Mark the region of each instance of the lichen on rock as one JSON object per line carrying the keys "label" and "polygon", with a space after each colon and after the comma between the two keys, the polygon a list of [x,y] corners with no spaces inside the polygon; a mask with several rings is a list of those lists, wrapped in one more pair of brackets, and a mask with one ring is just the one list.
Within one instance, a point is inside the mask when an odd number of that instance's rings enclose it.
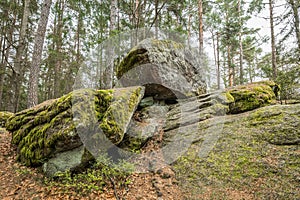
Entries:
{"label": "lichen on rock", "polygon": [[251,113],[249,117],[249,127],[253,128],[257,127],[261,127],[260,131],[256,131],[257,137],[270,143],[270,144],[281,145],[300,145],[300,104],[296,104],[294,105],[277,105],[260,109],[255,112]]}
{"label": "lichen on rock", "polygon": [[[197,136],[188,150],[173,165],[180,185],[185,190],[189,191],[185,199],[202,199],[203,195],[209,194],[211,190],[218,192],[219,196],[210,195],[210,198],[222,199],[229,191],[240,194],[245,194],[248,199],[269,199],[275,197],[279,199],[290,199],[299,198],[299,180],[300,170],[299,166],[300,122],[300,104],[294,105],[271,105],[248,112],[234,115],[228,115],[224,117],[223,126],[207,156],[203,157],[199,156],[205,150],[203,146],[206,132],[209,127],[218,127],[218,123],[213,123],[214,119],[205,120],[199,123],[199,127],[196,131]],[[252,194],[253,188],[260,193]]]}
{"label": "lichen on rock", "polygon": [[75,171],[84,170],[84,168],[93,158],[91,154],[83,147],[85,146],[80,146],[80,147],[64,152],[58,154],[45,163],[43,165],[43,171],[46,176],[50,177],[54,177],[58,176],[62,173],[64,173],[68,171],[72,172]]}
{"label": "lichen on rock", "polygon": [[251,110],[268,105],[276,103],[276,96],[278,95],[279,91],[279,86],[272,81],[264,81],[260,82],[256,82],[251,84],[243,85],[232,88],[227,89],[225,93],[229,106],[229,113],[235,114]]}
{"label": "lichen on rock", "polygon": [[162,100],[163,99],[169,99],[184,98],[202,94],[206,92],[206,87],[203,69],[201,69],[200,62],[195,52],[182,44],[169,40],[164,40],[150,39],[150,38],[142,41],[129,52],[118,66],[116,73],[121,87],[124,87],[138,85],[143,85],[146,87],[145,96],[152,96],[156,99]]}

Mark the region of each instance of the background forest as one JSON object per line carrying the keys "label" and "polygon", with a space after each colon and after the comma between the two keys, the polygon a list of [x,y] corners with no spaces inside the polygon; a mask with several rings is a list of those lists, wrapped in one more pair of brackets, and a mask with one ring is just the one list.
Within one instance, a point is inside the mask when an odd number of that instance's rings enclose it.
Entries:
{"label": "background forest", "polygon": [[[276,80],[282,86],[281,99],[291,98],[295,91],[299,90],[300,64],[300,37],[299,24],[300,4],[299,0],[217,0],[213,1],[199,0],[96,0],[0,0],[0,110],[16,112],[46,100],[59,97],[71,91],[79,68],[90,51],[111,37],[126,31],[157,27],[183,34],[188,39],[184,42],[198,49],[205,60],[202,64],[208,69],[209,75],[207,79],[210,89],[217,89],[246,83],[266,78]],[[99,87],[108,88],[113,86],[112,75],[115,67],[106,67],[107,61],[101,56],[103,67],[99,76],[100,82]],[[114,63],[116,66],[121,59],[117,59]],[[265,23],[263,33],[261,21]],[[110,52],[98,52],[102,55]]]}

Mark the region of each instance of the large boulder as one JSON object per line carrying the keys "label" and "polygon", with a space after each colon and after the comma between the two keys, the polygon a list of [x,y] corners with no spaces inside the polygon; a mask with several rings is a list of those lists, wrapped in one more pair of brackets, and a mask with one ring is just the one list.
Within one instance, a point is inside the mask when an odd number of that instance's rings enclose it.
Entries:
{"label": "large boulder", "polygon": [[[144,94],[144,87],[137,87],[123,88],[108,90],[93,90],[89,89],[81,90],[77,90],[57,99],[47,101],[35,107],[17,113],[7,121],[6,126],[7,130],[12,132],[12,144],[17,145],[17,159],[29,166],[36,166],[41,165],[52,158],[63,160],[68,157],[64,154],[61,155],[62,158],[57,158],[61,153],[71,151],[73,156],[74,150],[81,147],[84,143],[88,151],[93,151],[86,146],[88,143],[87,138],[96,142],[100,129],[112,144],[117,144],[121,142],[127,129],[133,114]],[[82,151],[74,151],[80,153],[79,157],[83,155]],[[88,127],[91,129],[80,129],[83,127]],[[83,158],[79,160],[87,161],[88,159]],[[67,158],[64,162],[69,162]],[[64,167],[56,167],[60,169]]]}
{"label": "large boulder", "polygon": [[[39,166],[43,164],[43,168],[46,175],[53,176],[60,172],[80,169],[99,156],[108,153],[114,158],[132,156],[132,152],[139,152],[149,139],[163,133],[162,144],[165,148],[163,152],[167,158],[169,154],[179,154],[178,149],[189,143],[194,143],[201,140],[202,135],[198,133],[201,123],[215,117],[245,112],[274,103],[279,88],[273,81],[254,83],[208,94],[204,94],[185,99],[178,99],[178,104],[166,105],[159,100],[150,97],[142,100],[146,89],[140,86],[107,90],[77,90],[58,99],[50,100],[31,108],[15,114],[8,119],[5,126],[12,134],[12,144],[17,145],[17,159],[29,166]],[[210,144],[207,144],[204,152],[211,150]],[[214,134],[206,137],[218,139]],[[290,142],[296,141],[291,137]]]}
{"label": "large boulder", "polygon": [[237,87],[227,89],[225,93],[227,99],[230,103],[229,104],[229,112],[233,114],[239,113],[251,110],[268,105],[273,104],[271,103],[276,103],[276,97],[278,97],[279,91],[280,89],[278,85],[272,81],[260,81],[262,82],[257,82],[245,85],[235,86]]}
{"label": "large boulder", "polygon": [[127,54],[118,67],[116,73],[119,80],[119,85],[123,87],[127,86],[142,85],[146,86],[145,96],[151,96],[159,100],[174,99],[188,97],[203,94],[206,92],[205,76],[203,71],[201,68],[200,56],[198,55],[192,50],[179,43],[173,41],[152,39],[149,38],[142,41]]}

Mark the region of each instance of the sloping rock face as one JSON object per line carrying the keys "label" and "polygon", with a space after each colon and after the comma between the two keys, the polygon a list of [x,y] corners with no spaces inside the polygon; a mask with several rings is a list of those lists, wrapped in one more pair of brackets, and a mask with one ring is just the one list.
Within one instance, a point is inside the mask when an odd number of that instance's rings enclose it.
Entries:
{"label": "sloping rock face", "polygon": [[[300,158],[300,154],[299,150],[300,146],[300,104],[293,105],[273,105],[257,109],[246,113],[216,117],[200,122],[197,131],[198,137],[184,155],[173,165],[180,185],[185,191],[189,191],[186,195],[185,199],[223,199],[225,195],[229,199],[300,199],[300,193],[299,184],[300,170],[299,166]],[[211,133],[212,130],[222,129],[217,134]],[[209,144],[212,147],[207,151]],[[213,134],[213,138],[208,136]],[[203,152],[207,152],[204,157]]]}
{"label": "sloping rock face", "polygon": [[173,41],[165,40],[145,39],[130,51],[117,68],[117,77],[119,80],[119,84],[123,87],[138,85],[143,85],[146,87],[145,96],[151,96],[158,100],[167,99],[174,99],[188,97],[203,94],[206,92],[205,76],[200,65],[199,57],[196,53],[180,44]]}
{"label": "sloping rock face", "polygon": [[166,121],[166,116],[169,110],[169,106],[165,105],[162,106],[158,105],[152,105],[142,109],[142,110],[135,113],[139,116],[132,119],[124,138],[124,139],[119,146],[123,149],[127,150],[128,151],[137,151],[141,149],[146,143],[149,140],[155,136],[162,128]]}
{"label": "sloping rock face", "polygon": [[[82,141],[84,133],[92,137],[94,136],[90,134],[98,134],[93,132],[81,132],[80,136],[77,130],[82,126],[87,126],[93,117],[97,120],[96,124],[103,132],[108,139],[114,144],[118,144],[123,138],[133,114],[144,94],[144,87],[132,87],[130,88],[124,88],[109,90],[78,90],[68,94],[58,99],[48,101],[27,110],[17,113],[9,119],[6,124],[6,129],[12,133],[12,144],[17,145],[17,159],[29,166],[39,166],[46,162],[51,158],[62,159],[68,157],[65,155],[58,156],[63,152],[74,151],[74,149],[80,148],[85,141]],[[89,156],[81,158],[81,160],[88,161],[87,157],[91,157],[88,152],[84,154]],[[86,108],[89,106],[93,108],[92,112],[87,112]],[[77,118],[73,120],[74,115]],[[64,167],[56,167],[60,169]],[[97,138],[92,139],[97,141]],[[82,151],[79,151],[83,155]]]}
{"label": "sloping rock face", "polygon": [[174,142],[178,133],[185,135],[187,137],[191,137],[197,140],[198,128],[199,122],[204,121],[211,118],[228,114],[234,114],[241,113],[276,103],[276,97],[278,94],[279,86],[272,81],[264,81],[245,85],[243,85],[227,89],[224,91],[220,91],[209,94],[200,95],[189,99],[179,100],[179,103],[171,107],[167,115],[167,120],[164,128],[165,136],[164,141],[167,143]]}
{"label": "sloping rock face", "polygon": [[[162,142],[164,150],[164,156],[168,163],[172,163],[189,148],[191,144],[204,140],[203,147],[199,156],[206,157],[213,148],[215,143],[217,142],[224,123],[224,119],[226,115],[241,113],[276,103],[276,95],[278,87],[273,81],[266,81],[264,82],[259,82],[227,89],[208,94],[201,95],[187,99],[179,100],[178,104],[171,106],[170,110],[167,114],[167,119],[165,124],[163,127],[164,134]],[[210,123],[207,127],[203,128],[201,122],[210,121]],[[205,134],[200,134],[201,130],[205,130]]]}

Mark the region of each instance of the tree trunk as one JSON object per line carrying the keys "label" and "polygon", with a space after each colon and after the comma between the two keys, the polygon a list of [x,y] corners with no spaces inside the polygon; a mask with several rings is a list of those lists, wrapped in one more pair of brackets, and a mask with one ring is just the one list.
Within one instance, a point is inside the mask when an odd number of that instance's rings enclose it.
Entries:
{"label": "tree trunk", "polygon": [[[112,57],[114,52],[113,51],[113,47],[109,49],[108,56],[107,55],[108,63],[107,68],[105,74],[105,80],[106,78],[105,85],[105,89],[109,89],[113,87],[113,83],[114,65],[114,58]],[[109,27],[110,31],[110,35],[114,35],[113,34],[116,29],[117,11],[118,0],[111,0],[110,20],[110,25]]]}
{"label": "tree trunk", "polygon": [[[4,70],[0,72],[0,110],[4,110],[2,109],[3,99],[3,91],[4,87],[3,89],[4,77],[5,68],[2,69]],[[0,66],[1,68],[3,67],[1,66]]]}
{"label": "tree trunk", "polygon": [[274,29],[273,12],[273,1],[271,0],[269,0],[269,6],[270,10],[269,8],[270,14],[270,21],[271,37],[271,42],[272,58],[272,76],[273,80],[276,80],[277,76],[277,68],[276,57],[275,40]]}
{"label": "tree trunk", "polygon": [[219,32],[217,32],[217,44],[216,48],[217,52],[216,50],[217,56],[216,54],[217,60],[217,86],[219,90],[220,88],[220,54],[219,39]]}
{"label": "tree trunk", "polygon": [[253,81],[252,70],[252,62],[250,62],[248,63],[249,69],[249,75],[250,83],[254,82]]}
{"label": "tree trunk", "polygon": [[28,19],[30,12],[29,6],[30,2],[30,0],[25,0],[24,3],[22,22],[20,32],[19,39],[19,43],[16,50],[16,55],[15,59],[14,70],[16,71],[15,78],[16,78],[14,88],[14,92],[15,94],[13,100],[14,108],[14,112],[17,112],[19,105],[20,91],[20,87],[24,74],[24,72],[23,59],[22,59],[25,54],[26,41],[25,40],[26,36],[26,32],[28,24]]}
{"label": "tree trunk", "polygon": [[299,12],[298,10],[300,6],[299,0],[289,0],[289,4],[291,5],[293,11],[294,19],[294,23],[296,36],[297,40],[298,52],[300,55],[300,27]]}
{"label": "tree trunk", "polygon": [[110,34],[113,34],[113,31],[117,30],[116,29],[117,12],[117,2],[119,1],[115,0],[111,0],[111,4],[110,17]]}
{"label": "tree trunk", "polygon": [[27,107],[31,107],[37,105],[38,103],[38,84],[39,74],[42,57],[43,46],[45,37],[46,29],[48,21],[49,14],[52,2],[52,0],[45,0],[42,7],[41,14],[36,35],[35,37],[34,48],[31,65],[30,69],[29,86],[28,98]]}
{"label": "tree trunk", "polygon": [[199,24],[199,52],[202,57],[203,54],[203,6],[202,2],[203,4],[202,0],[198,0],[198,8]]}
{"label": "tree trunk", "polygon": [[159,12],[158,14],[159,10],[159,7],[158,9],[159,4],[159,0],[155,0],[155,15],[154,19],[155,21],[154,20],[155,26],[155,38],[158,39],[158,27],[159,29],[158,24],[158,16]]}
{"label": "tree trunk", "polygon": [[[2,108],[3,101],[4,103],[3,98],[3,91],[4,87],[3,89],[4,76],[6,69],[6,68],[3,62],[4,60],[3,54],[4,50],[5,42],[3,35],[4,30],[2,27],[0,38],[0,52],[1,50],[0,55],[1,55],[0,66],[0,110],[4,110]],[[0,25],[1,28],[2,26],[3,28],[4,24],[1,20]]]}
{"label": "tree trunk", "polygon": [[231,58],[231,47],[229,44],[227,47],[227,61],[229,72],[229,87],[232,87],[234,84],[234,69],[232,65]]}
{"label": "tree trunk", "polygon": [[135,24],[135,28],[138,29],[139,28],[140,14],[139,9],[140,11],[139,7],[140,9],[140,1],[139,0],[135,0],[135,7],[134,12]]}
{"label": "tree trunk", "polygon": [[229,87],[228,86],[229,78],[227,81],[227,77],[228,77],[226,73],[226,62],[227,64],[226,56],[226,52],[225,50],[220,52],[222,52],[223,63],[222,61],[223,65],[223,72],[222,77],[224,84],[225,88]]}
{"label": "tree trunk", "polygon": [[[11,69],[11,76],[9,73],[9,78],[7,81],[6,85],[8,86],[6,92],[6,96],[9,96],[8,98],[6,97],[6,101],[5,110],[12,112],[14,111],[14,105],[13,100],[15,95],[14,92],[13,87],[10,85],[14,85],[16,80],[15,76],[16,72],[13,66],[11,65],[10,60],[10,54],[13,49],[12,47],[15,47],[12,45],[14,42],[14,34],[16,23],[16,17],[15,15],[13,19],[10,23],[6,23],[6,32],[4,32],[4,41],[3,39],[1,66],[5,69]],[[7,74],[10,71],[6,71]]]}
{"label": "tree trunk", "polygon": [[55,38],[56,36],[56,54],[55,59],[54,78],[54,98],[58,98],[60,95],[61,90],[60,83],[62,76],[61,72],[62,58],[62,51],[61,53],[62,44],[63,38],[62,40],[63,23],[64,7],[65,5],[64,0],[61,0],[57,2],[58,6],[58,13],[57,20]]}
{"label": "tree trunk", "polygon": [[0,66],[0,110],[4,110],[2,107],[2,106],[4,102],[3,96],[3,92],[4,86],[3,88],[4,84],[4,77],[6,69],[4,65],[3,66],[1,61]]}
{"label": "tree trunk", "polygon": [[240,84],[243,84],[244,83],[243,66],[243,51],[242,34],[242,28],[241,11],[241,0],[238,0],[238,5],[239,21],[240,28],[239,31],[239,56],[240,56],[239,60],[240,70],[239,68],[240,72],[240,74],[239,81],[240,79]]}
{"label": "tree trunk", "polygon": [[[188,13],[189,11],[188,18],[188,25],[187,30],[188,28],[187,32],[188,30],[188,46],[190,46],[191,38],[191,31],[192,21],[191,23],[192,16],[191,11],[192,13],[192,7],[190,6],[189,7]],[[190,4],[190,2],[189,0],[189,6]]]}

